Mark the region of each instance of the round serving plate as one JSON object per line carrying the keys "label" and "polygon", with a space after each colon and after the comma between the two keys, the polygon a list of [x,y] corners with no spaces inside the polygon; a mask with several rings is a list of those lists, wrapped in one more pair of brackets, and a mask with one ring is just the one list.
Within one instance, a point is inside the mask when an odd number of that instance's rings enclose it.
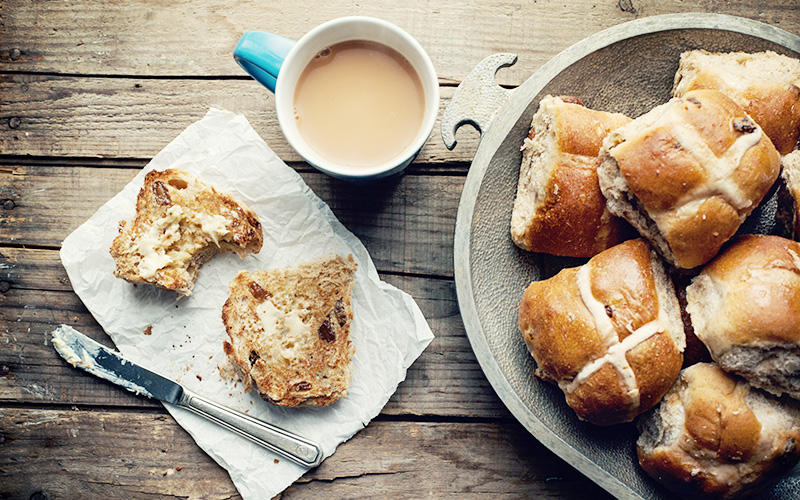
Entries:
{"label": "round serving plate", "polygon": [[[578,96],[588,108],[625,113],[633,118],[668,100],[681,52],[697,48],[714,52],[770,50],[800,59],[800,38],[763,23],[730,16],[698,13],[656,16],[622,24],[595,34],[563,51],[534,73],[524,84],[514,90],[485,129],[464,186],[457,215],[454,251],[455,280],[460,309],[470,343],[488,380],[509,410],[539,441],[616,497],[623,499],[663,499],[674,498],[639,469],[635,451],[637,432],[633,423],[603,428],[579,421],[558,388],[534,378],[535,365],[517,328],[517,310],[524,290],[531,281],[548,278],[567,266],[580,265],[584,260],[558,258],[519,250],[510,239],[509,230],[521,159],[520,148],[540,99],[548,94]],[[800,499],[800,468],[779,483],[764,498],[771,500]],[[756,217],[774,218],[774,210],[761,210]]]}

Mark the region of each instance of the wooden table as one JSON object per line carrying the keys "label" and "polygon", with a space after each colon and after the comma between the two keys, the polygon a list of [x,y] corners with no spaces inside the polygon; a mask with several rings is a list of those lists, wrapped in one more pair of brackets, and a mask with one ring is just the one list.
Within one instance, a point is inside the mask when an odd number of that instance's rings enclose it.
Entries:
{"label": "wooden table", "polygon": [[465,335],[455,295],[452,258],[455,217],[461,189],[479,138],[473,130],[461,129],[458,146],[452,153],[443,146],[438,128],[400,183],[360,189],[315,172],[291,150],[278,128],[271,95],[243,72],[230,57],[234,44],[246,29],[263,29],[295,39],[319,23],[343,15],[372,15],[391,21],[413,34],[430,54],[440,78],[443,109],[459,82],[483,57],[498,52],[517,53],[520,62],[498,74],[498,82],[513,88],[559,51],[602,29],[644,16],[689,11],[715,11],[756,19],[800,35],[800,2],[794,0],[667,2],[631,0],[565,0],[466,2],[448,0],[351,3],[337,0],[252,2],[223,0],[180,2],[134,0],[109,2],[4,0],[0,5],[0,343],[0,499],[145,498],[239,498],[226,472],[203,453],[158,403],[134,395],[70,367],[58,357],[47,339],[55,324],[68,323],[108,345],[112,344],[74,293],[58,258],[61,241],[134,177],[159,150],[213,106],[243,113],[275,152],[292,167],[366,245],[384,280],[410,293],[419,304],[436,336],[379,416],[325,462],[286,490],[280,498],[433,497],[482,498],[608,498],[608,494],[539,444],[506,410],[484,377]]}

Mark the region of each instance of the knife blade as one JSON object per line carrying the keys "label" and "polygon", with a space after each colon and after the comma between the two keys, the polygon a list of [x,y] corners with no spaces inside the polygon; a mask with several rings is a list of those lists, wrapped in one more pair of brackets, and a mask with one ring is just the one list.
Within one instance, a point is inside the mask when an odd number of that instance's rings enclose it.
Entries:
{"label": "knife blade", "polygon": [[176,382],[127,359],[119,353],[91,339],[68,325],[61,324],[52,331],[52,342],[57,352],[72,365],[135,393],[183,407],[220,425],[304,467],[311,468],[319,465],[324,457],[321,447],[312,441],[243,413],[231,409],[197,395]]}

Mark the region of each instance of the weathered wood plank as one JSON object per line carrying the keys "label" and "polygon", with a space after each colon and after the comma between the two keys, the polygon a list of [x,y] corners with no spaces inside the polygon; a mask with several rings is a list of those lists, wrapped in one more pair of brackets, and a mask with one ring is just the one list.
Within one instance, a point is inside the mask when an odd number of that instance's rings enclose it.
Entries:
{"label": "weathered wood plank", "polygon": [[[365,189],[334,179],[315,171],[302,174],[306,182],[332,209],[342,223],[359,237],[369,251],[378,269],[383,272],[419,274],[452,277],[453,234],[458,203],[464,180],[463,176],[406,175],[399,180]],[[136,169],[62,167],[46,166],[0,166],[0,205],[9,200],[8,208],[0,208],[0,245],[7,244],[58,247],[64,239],[108,200],[117,194],[137,173]]]}
{"label": "weathered wood plank", "polygon": [[[109,499],[192,498],[227,499],[240,498],[227,473],[197,447],[193,440],[163,409],[159,412],[139,413],[21,409],[0,409],[0,497],[12,499],[45,498],[105,498]],[[33,497],[37,491],[48,496]]]}
{"label": "weathered wood plank", "polygon": [[[607,499],[611,497],[547,450],[515,422],[485,423],[427,423],[374,421],[339,449],[318,468],[309,472],[277,498],[284,500],[378,498],[534,498]],[[105,498],[143,499],[179,497],[223,499],[239,497],[225,471],[213,463],[169,416],[161,412],[121,412],[23,409],[0,409],[0,498],[26,498],[38,491],[44,491],[52,498]]]}
{"label": "weathered wood plank", "polygon": [[[0,282],[9,283],[10,289],[0,294],[0,366],[4,366],[0,375],[0,402],[129,406],[158,406],[153,403],[71,367],[58,356],[49,341],[50,333],[58,323],[67,323],[106,345],[113,345],[74,293],[69,288],[68,280],[54,250],[0,249]],[[409,369],[406,379],[384,409],[384,414],[397,415],[470,416],[486,418],[509,415],[483,375],[466,338],[458,310],[453,281],[447,280],[386,275],[383,279],[414,296],[437,338]],[[49,288],[39,288],[39,283],[54,284]]]}
{"label": "weathered wood plank", "polygon": [[465,179],[464,176],[406,175],[397,181],[366,188],[335,180],[319,173],[302,174],[305,181],[318,196],[329,205],[339,220],[363,242],[379,271],[387,272],[432,275],[452,278],[454,274],[453,267],[453,241],[458,205]]}
{"label": "weathered wood plank", "polygon": [[11,288],[46,291],[72,291],[69,280],[61,264],[57,251],[20,248],[0,247],[0,293],[7,293]]}
{"label": "weathered wood plank", "polygon": [[[289,145],[278,126],[272,94],[252,80],[201,80],[69,77],[40,75],[12,74],[0,76],[0,150],[5,155],[61,156],[107,158],[151,158],[191,124],[203,117],[211,107],[244,114],[256,130],[279,157],[286,161],[302,161]],[[478,134],[468,126],[458,132],[459,146],[452,153],[443,145],[438,121],[427,143],[415,161],[422,164],[458,161],[470,161],[477,146]],[[444,86],[441,91],[440,110],[445,109],[455,89]]]}
{"label": "weathered wood plank", "polygon": [[139,171],[132,169],[93,169],[19,166],[0,167],[0,197],[3,201],[4,208],[0,213],[0,244],[11,244],[59,247],[64,238],[86,220],[100,207],[123,188]]}
{"label": "weathered wood plank", "polygon": [[688,5],[680,1],[633,0],[573,1],[542,0],[522,3],[497,0],[478,2],[462,2],[451,0],[399,4],[391,0],[353,3],[345,0],[333,0],[298,11],[296,2],[288,0],[273,1],[268,4],[222,0],[209,3],[134,0],[115,2],[78,1],[65,4],[27,0],[6,0],[3,5],[3,22],[0,26],[0,71],[20,71],[118,75],[215,76],[246,75],[232,60],[232,50],[242,33],[251,29],[270,31],[295,39],[322,22],[344,15],[368,15],[383,18],[400,26],[414,36],[430,54],[438,73],[444,81],[459,81],[483,57],[498,52],[511,52],[520,55],[520,63],[499,75],[502,83],[516,85],[558,52],[589,35],[619,23],[657,14],[708,11],[742,16],[773,24],[795,33],[800,32],[800,19],[796,2],[766,4],[762,2],[701,0]]}

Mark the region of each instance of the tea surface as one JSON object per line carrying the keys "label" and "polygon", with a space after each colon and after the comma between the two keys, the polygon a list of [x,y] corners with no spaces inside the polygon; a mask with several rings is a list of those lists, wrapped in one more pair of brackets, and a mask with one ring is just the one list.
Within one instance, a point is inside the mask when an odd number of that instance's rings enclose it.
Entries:
{"label": "tea surface", "polygon": [[356,40],[335,44],[317,54],[303,71],[296,86],[294,98],[294,113],[299,132],[311,148],[324,158],[343,166],[366,167],[378,165],[395,157],[411,144],[421,127],[424,113],[424,91],[418,75],[410,63],[396,50],[376,42]]}

